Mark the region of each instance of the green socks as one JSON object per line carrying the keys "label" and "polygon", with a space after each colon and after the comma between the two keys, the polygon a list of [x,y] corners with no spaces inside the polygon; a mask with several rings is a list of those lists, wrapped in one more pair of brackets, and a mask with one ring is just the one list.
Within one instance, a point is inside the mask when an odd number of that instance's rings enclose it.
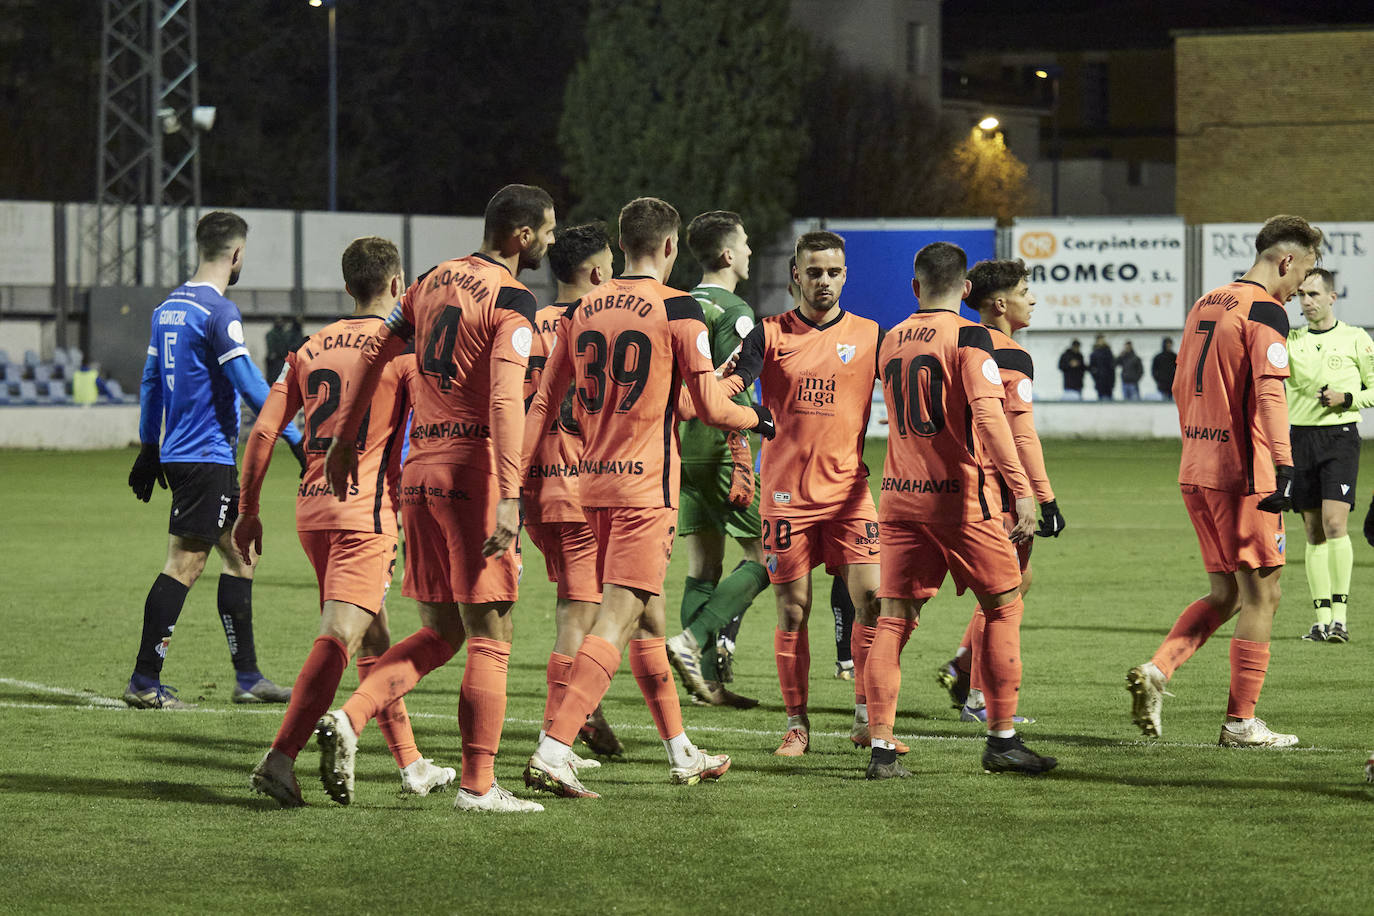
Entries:
{"label": "green socks", "polygon": [[696,616],[686,626],[701,646],[714,645],[714,634],[747,609],[757,595],[768,586],[768,575],[766,569],[760,564],[750,560],[744,560],[716,586],[714,593],[701,607]]}
{"label": "green socks", "polygon": [[[1329,541],[1320,544],[1306,544],[1305,568],[1317,624],[1328,625],[1332,622],[1332,581],[1329,549],[1333,542]],[[1349,551],[1348,536],[1345,540]]]}
{"label": "green socks", "polygon": [[712,581],[693,578],[689,576],[685,578],[684,591],[680,611],[681,624],[683,629],[687,629],[698,615],[702,608],[715,592],[716,584]]}
{"label": "green socks", "polygon": [[1328,552],[1329,566],[1329,583],[1331,591],[1331,614],[1333,621],[1344,626],[1346,622],[1347,604],[1353,565],[1353,548],[1348,535],[1343,537],[1328,539],[1325,545]]}

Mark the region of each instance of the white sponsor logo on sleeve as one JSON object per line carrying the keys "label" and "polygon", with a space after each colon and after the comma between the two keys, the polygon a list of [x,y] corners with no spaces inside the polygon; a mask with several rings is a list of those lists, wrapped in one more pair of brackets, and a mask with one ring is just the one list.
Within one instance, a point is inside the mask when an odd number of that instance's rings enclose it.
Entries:
{"label": "white sponsor logo on sleeve", "polygon": [[239,344],[243,344],[245,340],[242,324],[239,320],[233,320],[227,325],[226,332],[230,339]]}
{"label": "white sponsor logo on sleeve", "polygon": [[706,330],[702,330],[698,335],[696,343],[698,351],[707,359],[710,360],[711,356],[708,333]]}
{"label": "white sponsor logo on sleeve", "polygon": [[989,357],[982,363],[982,373],[987,380],[991,383],[999,385],[1002,383],[1000,373],[995,360]]}
{"label": "white sponsor logo on sleeve", "polygon": [[1032,400],[1033,387],[1030,379],[1024,378],[1017,385],[1017,393],[1019,398],[1029,404]]}
{"label": "white sponsor logo on sleeve", "polygon": [[1266,353],[1268,361],[1277,369],[1282,369],[1287,368],[1289,361],[1289,356],[1286,348],[1283,343],[1275,342],[1269,346]]}
{"label": "white sponsor logo on sleeve", "polygon": [[519,327],[512,333],[511,342],[513,348],[521,358],[527,358],[530,354],[532,343],[532,332],[530,328],[526,327]]}
{"label": "white sponsor logo on sleeve", "polygon": [[740,316],[735,323],[735,332],[741,338],[747,337],[754,327],[754,322],[749,316]]}

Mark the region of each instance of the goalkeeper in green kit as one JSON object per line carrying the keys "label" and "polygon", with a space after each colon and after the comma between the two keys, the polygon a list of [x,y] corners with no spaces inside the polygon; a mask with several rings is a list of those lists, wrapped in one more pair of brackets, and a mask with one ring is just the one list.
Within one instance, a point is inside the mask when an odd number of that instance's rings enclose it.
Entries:
{"label": "goalkeeper in green kit", "polygon": [[[681,423],[680,434],[682,472],[678,532],[687,544],[688,569],[681,609],[682,632],[666,640],[669,658],[693,698],[701,704],[751,708],[759,702],[725,690],[723,683],[731,679],[730,664],[740,618],[769,581],[762,554],[759,500],[752,481],[753,462],[745,434],[724,432],[693,418]],[[695,217],[687,226],[687,246],[703,269],[703,278],[690,294],[701,303],[708,331],[712,362],[718,367],[728,361],[754,326],[754,311],[735,291],[738,282],[748,279],[751,248],[739,214],[726,211],[711,211]],[[746,557],[722,580],[726,535],[736,538]],[[741,404],[753,403],[748,390],[734,398]]]}
{"label": "goalkeeper in green kit", "polygon": [[[1297,289],[1306,326],[1290,330],[1287,341],[1291,375],[1286,381],[1294,466],[1292,506],[1303,515],[1306,535],[1305,567],[1316,620],[1302,638],[1313,642],[1348,643],[1347,608],[1354,554],[1347,532],[1348,516],[1354,504],[1360,442],[1356,426],[1361,408],[1374,406],[1374,343],[1364,330],[1338,321],[1332,312],[1337,293],[1332,272],[1314,267]],[[1368,537],[1374,517],[1374,506],[1364,526]]]}

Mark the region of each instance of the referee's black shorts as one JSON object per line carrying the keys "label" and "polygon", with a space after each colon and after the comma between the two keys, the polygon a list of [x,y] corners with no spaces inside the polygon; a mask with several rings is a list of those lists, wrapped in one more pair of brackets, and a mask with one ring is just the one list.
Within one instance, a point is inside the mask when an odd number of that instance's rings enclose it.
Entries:
{"label": "referee's black shorts", "polygon": [[1360,440],[1355,424],[1345,424],[1337,426],[1291,426],[1291,444],[1294,462],[1293,507],[1299,511],[1320,509],[1323,500],[1342,501],[1354,507],[1360,447]]}

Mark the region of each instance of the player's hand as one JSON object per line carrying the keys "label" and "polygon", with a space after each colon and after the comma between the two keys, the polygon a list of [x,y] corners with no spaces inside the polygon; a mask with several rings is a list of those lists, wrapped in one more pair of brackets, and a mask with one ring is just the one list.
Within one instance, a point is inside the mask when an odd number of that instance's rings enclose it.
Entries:
{"label": "player's hand", "polygon": [[358,461],[356,447],[349,443],[343,443],[336,437],[325,455],[325,476],[331,490],[340,502],[346,499],[351,484],[355,485],[358,480]]}
{"label": "player's hand", "polygon": [[1036,523],[1036,503],[1032,496],[1016,498],[1014,510],[1016,522],[1008,538],[1015,543],[1022,543],[1033,539]]}
{"label": "player's hand", "polygon": [[290,445],[290,450],[300,465],[300,478],[303,479],[306,473],[307,465],[307,457],[304,444],[304,440],[302,442]]}
{"label": "player's hand", "polygon": [[715,375],[717,379],[723,379],[733,374],[738,362],[739,357],[742,347],[742,343],[735,348],[727,359],[715,371]]}
{"label": "player's hand", "polygon": [[1276,484],[1276,491],[1258,501],[1258,508],[1262,511],[1279,514],[1292,507],[1291,498],[1294,471],[1292,466],[1280,466],[1275,468]]}
{"label": "player's hand", "polygon": [[1330,408],[1350,408],[1353,403],[1353,393],[1328,390],[1328,386],[1323,385],[1319,392],[1318,399],[1322,406]]}
{"label": "player's hand", "polygon": [[756,404],[751,406],[756,415],[756,423],[751,430],[759,433],[764,439],[769,440],[773,439],[777,433],[773,417],[770,411],[763,405]]}
{"label": "player's hand", "polygon": [[1035,534],[1042,537],[1057,537],[1067,525],[1057,505],[1057,500],[1050,500],[1040,504],[1041,516],[1040,526],[1036,529]]}
{"label": "player's hand", "polygon": [[748,506],[753,501],[754,485],[753,461],[747,437],[741,432],[728,432],[726,439],[731,455],[733,465],[730,491],[728,495],[728,502],[733,506],[741,508]]}
{"label": "player's hand", "polygon": [[143,443],[128,478],[128,483],[136,497],[145,503],[150,500],[154,481],[164,489],[167,489],[167,483],[161,466],[159,445],[155,443]]}
{"label": "player's hand", "polygon": [[483,544],[482,556],[490,557],[506,552],[518,532],[520,521],[520,500],[516,498],[506,498],[499,501],[497,506],[495,529]]}
{"label": "player's hand", "polygon": [[257,515],[239,514],[234,524],[231,535],[234,544],[243,562],[250,566],[254,564],[254,559],[249,550],[250,544],[253,548],[256,556],[260,557],[262,552],[262,535],[263,531],[260,519]]}

